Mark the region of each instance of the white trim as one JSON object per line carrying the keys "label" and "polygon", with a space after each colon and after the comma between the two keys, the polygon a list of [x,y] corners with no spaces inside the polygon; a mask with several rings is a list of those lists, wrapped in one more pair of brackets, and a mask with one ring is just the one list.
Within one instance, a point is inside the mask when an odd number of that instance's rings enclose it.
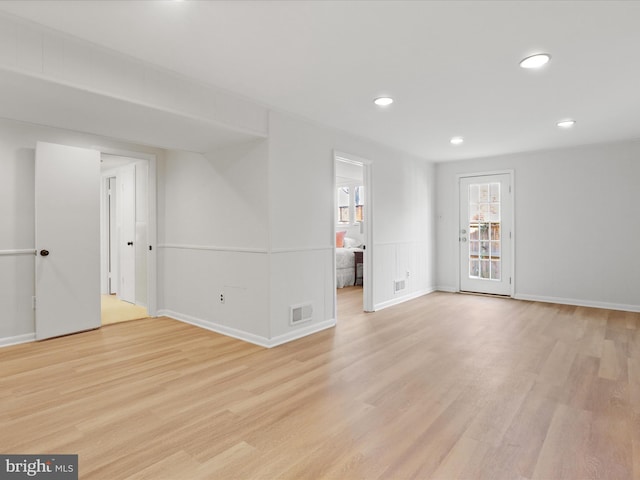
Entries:
{"label": "white trim", "polygon": [[516,294],[513,298],[520,300],[567,305],[615,310],[633,312],[640,312],[640,305],[617,304],[613,303],[597,301],[586,300],[544,296],[523,294]]}
{"label": "white trim", "polygon": [[227,336],[231,337],[251,343],[267,348],[269,348],[269,339],[256,335],[212,322],[188,315],[179,313],[171,310],[162,309],[158,311],[158,316],[165,316],[181,322],[196,326],[202,328]]}
{"label": "white trim", "polygon": [[199,250],[210,251],[235,252],[246,253],[251,253],[264,254],[268,253],[267,249],[252,248],[232,247],[226,246],[204,245],[171,244],[159,244],[157,248],[172,249]]}
{"label": "white trim", "polygon": [[27,333],[29,334],[16,335],[18,336],[0,338],[0,348],[15,345],[33,342],[37,339],[35,333]]}
{"label": "white trim", "polygon": [[165,316],[181,322],[196,326],[202,328],[227,336],[251,343],[266,348],[271,348],[309,335],[332,327],[336,324],[335,319],[328,320],[297,329],[272,339],[256,335],[212,322],[169,310],[160,310],[157,316]]}
{"label": "white trim", "polygon": [[313,246],[309,247],[301,247],[285,248],[273,249],[271,253],[277,254],[288,253],[302,252],[315,251],[330,251],[334,250],[334,246]]}
{"label": "white trim", "polygon": [[273,347],[299,339],[324,330],[335,327],[336,323],[336,319],[329,319],[305,327],[293,330],[285,334],[283,334],[269,340],[269,348]]}
{"label": "white trim", "polygon": [[407,241],[395,241],[381,242],[375,243],[375,246],[385,246],[406,245],[421,245],[428,244],[431,242],[428,240],[409,240]]}
{"label": "white trim", "polygon": [[443,292],[456,293],[460,291],[454,286],[436,286],[435,289],[435,291],[441,291]]}
{"label": "white trim", "polygon": [[33,249],[22,249],[4,250],[0,250],[0,256],[7,256],[28,255],[34,255],[37,253],[36,249],[32,248]]}
{"label": "white trim", "polygon": [[434,292],[437,288],[432,287],[430,288],[411,293],[407,295],[382,302],[374,305],[374,311],[378,311],[386,308],[400,304]]}
{"label": "white trim", "polygon": [[[125,157],[137,160],[155,161],[157,155],[153,154],[128,150],[118,149],[106,147],[97,147],[92,147],[92,148],[100,151],[102,155],[121,157]],[[107,173],[108,171],[102,172]]]}

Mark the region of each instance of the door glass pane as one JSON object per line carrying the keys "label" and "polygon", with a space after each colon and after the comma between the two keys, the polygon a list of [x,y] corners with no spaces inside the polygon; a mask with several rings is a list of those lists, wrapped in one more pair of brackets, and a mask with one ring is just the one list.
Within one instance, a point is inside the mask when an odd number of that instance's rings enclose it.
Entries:
{"label": "door glass pane", "polygon": [[495,183],[473,184],[469,185],[469,203],[468,207],[469,219],[468,229],[469,235],[469,277],[476,279],[501,280],[501,221],[500,198],[500,183]]}
{"label": "door glass pane", "polygon": [[489,260],[481,260],[481,266],[480,277],[484,279],[489,279],[490,277],[489,262]]}
{"label": "door glass pane", "polygon": [[469,276],[473,278],[479,277],[479,261],[476,259],[471,259],[469,265],[470,265],[469,272]]}

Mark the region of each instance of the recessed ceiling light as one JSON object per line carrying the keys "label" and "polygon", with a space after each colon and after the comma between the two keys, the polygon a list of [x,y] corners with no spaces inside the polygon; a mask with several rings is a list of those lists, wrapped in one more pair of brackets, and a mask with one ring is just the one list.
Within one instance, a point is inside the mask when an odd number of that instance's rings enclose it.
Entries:
{"label": "recessed ceiling light", "polygon": [[550,61],[551,55],[545,53],[536,54],[525,58],[520,62],[520,67],[527,69],[535,69],[541,67]]}
{"label": "recessed ceiling light", "polygon": [[379,106],[388,106],[392,104],[394,100],[390,97],[379,97],[375,99],[374,98],[374,103]]}
{"label": "recessed ceiling light", "polygon": [[575,120],[567,119],[569,120],[564,120],[557,123],[557,126],[561,128],[570,128],[574,126],[576,122]]}
{"label": "recessed ceiling light", "polygon": [[459,145],[463,143],[464,141],[463,137],[458,137],[460,136],[451,138],[450,143],[453,145]]}

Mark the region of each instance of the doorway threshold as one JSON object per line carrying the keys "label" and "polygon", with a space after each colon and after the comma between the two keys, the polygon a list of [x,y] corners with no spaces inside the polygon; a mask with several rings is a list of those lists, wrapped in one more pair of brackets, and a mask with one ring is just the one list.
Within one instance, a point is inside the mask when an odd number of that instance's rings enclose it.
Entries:
{"label": "doorway threshold", "polygon": [[511,299],[514,298],[510,295],[502,294],[496,294],[480,292],[466,291],[461,290],[457,293],[468,295],[471,295],[487,297],[491,297],[507,299]]}

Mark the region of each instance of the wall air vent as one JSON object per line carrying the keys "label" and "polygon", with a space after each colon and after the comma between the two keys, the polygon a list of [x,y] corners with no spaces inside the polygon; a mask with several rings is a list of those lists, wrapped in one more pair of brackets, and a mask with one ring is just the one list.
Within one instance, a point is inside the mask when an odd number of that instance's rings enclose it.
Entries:
{"label": "wall air vent", "polygon": [[395,280],[394,283],[394,294],[396,294],[405,289],[406,287],[406,280],[402,279],[400,280]]}
{"label": "wall air vent", "polygon": [[312,320],[313,308],[311,303],[295,305],[290,306],[290,324],[295,325],[306,322]]}

